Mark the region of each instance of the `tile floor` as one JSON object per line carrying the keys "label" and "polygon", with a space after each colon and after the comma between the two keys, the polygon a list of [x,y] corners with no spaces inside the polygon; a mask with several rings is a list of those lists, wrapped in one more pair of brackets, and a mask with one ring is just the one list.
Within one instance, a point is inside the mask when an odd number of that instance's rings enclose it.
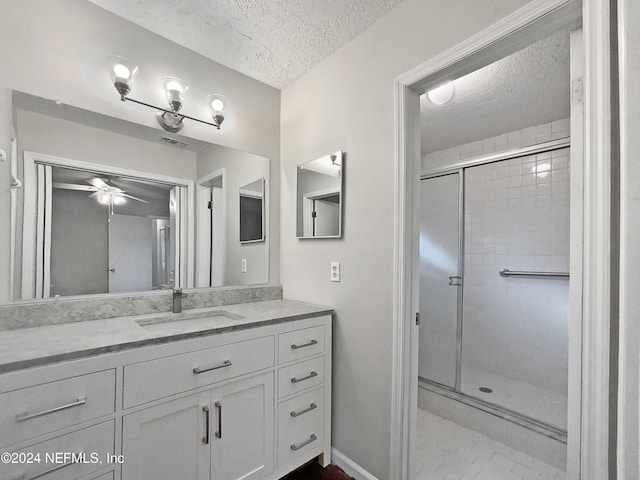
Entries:
{"label": "tile floor", "polygon": [[416,480],[566,480],[565,473],[536,459],[473,431],[459,426],[424,410],[418,409]]}

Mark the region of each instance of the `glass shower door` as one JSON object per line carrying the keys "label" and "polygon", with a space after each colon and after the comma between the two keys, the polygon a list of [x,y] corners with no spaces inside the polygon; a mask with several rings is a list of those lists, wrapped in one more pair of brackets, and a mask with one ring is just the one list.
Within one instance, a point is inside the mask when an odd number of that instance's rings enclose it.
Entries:
{"label": "glass shower door", "polygon": [[[566,431],[567,398],[569,279],[569,148],[468,168],[465,172],[465,278],[461,386],[463,393],[525,415]],[[519,272],[515,274],[501,273],[503,269]]]}
{"label": "glass shower door", "polygon": [[422,180],[420,186],[421,199],[420,218],[420,307],[421,320],[419,339],[419,360],[418,375],[423,379],[432,381],[452,388],[456,387],[458,347],[458,301],[461,288],[459,257],[460,244],[459,223],[460,174],[455,173]]}

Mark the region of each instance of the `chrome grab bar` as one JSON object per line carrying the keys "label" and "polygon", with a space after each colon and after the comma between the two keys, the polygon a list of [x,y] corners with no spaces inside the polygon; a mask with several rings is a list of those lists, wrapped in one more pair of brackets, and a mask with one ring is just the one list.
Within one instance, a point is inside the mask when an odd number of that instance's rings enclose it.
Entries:
{"label": "chrome grab bar", "polygon": [[317,408],[317,406],[315,403],[311,403],[310,406],[302,410],[298,411],[291,411],[290,413],[291,417],[297,417],[309,412]]}
{"label": "chrome grab bar", "polygon": [[215,370],[231,366],[232,362],[230,360],[226,360],[220,365],[204,369],[202,369],[198,367],[193,368],[193,373],[195,374],[199,374],[214,370]]}
{"label": "chrome grab bar", "polygon": [[308,440],[305,441],[299,444],[293,444],[290,446],[291,450],[296,451],[311,443],[317,439],[317,437],[315,434],[311,434]]}
{"label": "chrome grab bar", "polygon": [[291,349],[295,349],[294,350],[302,348],[309,346],[312,346],[318,344],[318,341],[314,339],[307,343],[298,345],[296,344],[291,344]]}
{"label": "chrome grab bar", "polygon": [[317,372],[313,371],[311,371],[310,374],[304,377],[299,378],[293,377],[291,379],[291,383],[293,383],[295,384],[312,378],[317,376],[318,374]]}
{"label": "chrome grab bar", "polygon": [[504,268],[499,271],[500,277],[519,276],[528,276],[551,277],[570,277],[570,272],[548,272],[526,271],[514,271]]}
{"label": "chrome grab bar", "polygon": [[25,412],[16,416],[16,422],[22,422],[33,419],[50,414],[65,410],[83,405],[86,403],[86,396],[78,397],[76,401],[72,403],[57,407],[44,411],[32,414]]}

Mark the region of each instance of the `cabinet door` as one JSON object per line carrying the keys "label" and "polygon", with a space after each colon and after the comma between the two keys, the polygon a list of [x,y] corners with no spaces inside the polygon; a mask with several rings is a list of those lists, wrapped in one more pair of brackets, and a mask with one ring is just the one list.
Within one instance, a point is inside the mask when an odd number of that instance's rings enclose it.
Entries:
{"label": "cabinet door", "polygon": [[123,417],[123,448],[124,462],[122,468],[122,480],[148,480],[169,479],[192,480],[209,480],[211,436],[207,437],[211,412],[209,409],[210,391],[172,401],[130,414]]}
{"label": "cabinet door", "polygon": [[212,418],[212,453],[211,480],[259,480],[273,472],[274,456],[274,407],[273,374],[268,373],[259,376],[236,382],[214,390],[212,394],[212,404],[215,412]]}

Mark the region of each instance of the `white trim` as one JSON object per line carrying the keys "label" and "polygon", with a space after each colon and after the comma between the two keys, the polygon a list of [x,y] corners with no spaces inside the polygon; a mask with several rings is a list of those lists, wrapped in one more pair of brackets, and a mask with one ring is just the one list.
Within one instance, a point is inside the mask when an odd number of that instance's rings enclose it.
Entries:
{"label": "white trim", "polygon": [[331,452],[332,462],[343,470],[344,472],[358,480],[377,480],[379,479],[345,455],[333,447],[332,446]]}
{"label": "white trim", "polygon": [[598,0],[584,0],[585,85],[584,200],[583,300],[582,385],[581,450],[580,479],[604,479],[609,477],[609,409],[610,299],[610,254],[611,186],[610,43],[609,39],[610,25],[609,3]]}
{"label": "white trim", "polygon": [[[414,346],[417,335],[413,315],[417,310],[415,259],[417,255],[415,197],[417,176],[412,173],[420,168],[419,146],[415,135],[418,127],[417,94],[424,92],[428,84],[443,79],[443,75],[477,69],[562,27],[579,15],[580,1],[538,0],[532,2],[479,33],[399,77],[395,81],[396,174],[394,232],[393,342],[390,477],[399,480],[412,479],[417,387],[417,352]],[[602,176],[586,170],[595,197],[585,205],[584,218],[595,217],[595,227],[590,232],[598,241],[590,248],[585,248],[585,271],[589,271],[597,298],[591,299],[591,328],[584,333],[588,340],[581,343],[590,351],[588,341],[595,342],[598,348],[588,363],[570,366],[570,375],[577,375],[579,369],[587,380],[583,384],[583,396],[592,400],[581,405],[571,403],[568,408],[580,408],[583,413],[582,429],[590,434],[579,440],[583,464],[581,480],[606,478],[606,464],[607,436],[601,427],[608,414],[607,396],[608,392],[608,333],[604,340],[598,336],[608,331],[608,325],[603,325],[602,314],[608,319],[608,281],[608,245],[602,243],[608,236],[608,226],[605,222],[609,215],[606,191],[608,184],[607,161],[586,154],[586,163],[598,161]],[[586,118],[597,124],[598,130],[591,129],[590,143],[602,155],[608,143],[604,99],[601,104],[586,110]],[[601,46],[590,73],[597,74],[600,83],[587,83],[588,95],[594,100],[608,94],[601,69],[605,66],[605,49]],[[604,37],[603,24],[599,26],[590,41],[585,52],[587,59]],[[596,23],[596,11],[592,8],[594,15],[588,15],[589,21]],[[571,476],[578,466],[570,464],[568,468]],[[569,434],[581,436],[580,430]],[[584,0],[598,4],[600,0]],[[600,6],[601,16],[605,6]]]}

